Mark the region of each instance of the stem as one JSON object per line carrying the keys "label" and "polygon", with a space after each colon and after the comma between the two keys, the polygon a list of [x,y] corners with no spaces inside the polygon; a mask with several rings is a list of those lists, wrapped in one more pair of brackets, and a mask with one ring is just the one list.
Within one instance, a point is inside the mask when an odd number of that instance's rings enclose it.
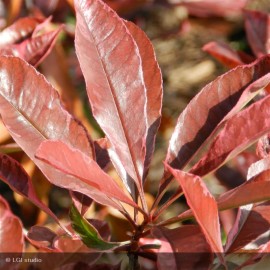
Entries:
{"label": "stem", "polygon": [[143,192],[140,192],[140,200],[141,198],[142,207],[145,213],[148,213],[148,209],[144,194]]}
{"label": "stem", "polygon": [[140,266],[138,262],[138,255],[134,253],[130,253],[128,254],[129,260],[129,270],[139,270],[140,268]]}
{"label": "stem", "polygon": [[168,225],[181,221],[188,219],[194,218],[194,216],[191,210],[188,210],[183,213],[177,216],[161,222],[156,225],[157,226],[164,226]]}
{"label": "stem", "polygon": [[183,192],[181,188],[179,187],[175,193],[171,196],[167,202],[162,205],[159,209],[154,212],[152,221],[155,221],[159,217],[161,213],[165,210],[174,202],[181,196],[183,195]]}
{"label": "stem", "polygon": [[[138,224],[138,211],[135,207],[134,209],[134,220],[135,224]],[[138,196],[139,198],[138,192],[138,190],[135,185],[135,196],[134,194],[135,198],[134,199],[136,204],[138,205]]]}
{"label": "stem", "polygon": [[[130,216],[129,214],[123,211],[120,211],[126,218],[130,223],[134,229],[137,229],[137,225],[136,224]],[[135,209],[134,210],[135,212]]]}
{"label": "stem", "polygon": [[173,177],[172,175],[164,174],[163,179],[162,178],[161,183],[162,183],[159,188],[159,192],[156,198],[155,199],[153,204],[150,210],[150,213],[153,213],[160,202],[166,191],[169,185],[172,181]]}

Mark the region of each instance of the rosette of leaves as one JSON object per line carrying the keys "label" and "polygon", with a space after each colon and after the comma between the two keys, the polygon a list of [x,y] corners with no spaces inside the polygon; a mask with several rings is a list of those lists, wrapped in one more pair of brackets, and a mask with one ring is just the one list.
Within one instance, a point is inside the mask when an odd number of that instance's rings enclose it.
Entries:
{"label": "rosette of leaves", "polygon": [[[51,183],[71,191],[76,203],[72,208],[70,216],[74,231],[59,222],[50,210],[38,200],[29,178],[18,162],[6,155],[1,155],[0,177],[17,192],[31,200],[54,218],[74,240],[80,240],[91,249],[100,250],[127,251],[131,267],[136,269],[138,256],[142,255],[154,260],[158,269],[172,268],[177,269],[207,269],[214,266],[216,255],[220,264],[226,265],[228,256],[237,251],[243,251],[245,246],[258,238],[269,229],[269,203],[265,202],[270,198],[269,165],[258,168],[253,166],[246,182],[216,198],[209,191],[202,177],[214,171],[270,131],[270,98],[267,94],[260,100],[253,100],[270,82],[270,59],[267,55],[248,65],[241,65],[229,71],[204,87],[192,100],[180,115],[170,141],[164,164],[164,171],[154,203],[149,210],[145,198],[144,187],[153,153],[156,134],[161,120],[162,92],[162,78],[152,45],[144,33],[135,25],[122,19],[101,0],[76,0],[75,4],[77,21],[75,36],[76,53],[85,79],[87,93],[94,117],[106,136],[104,140],[106,147],[100,148],[92,139],[82,124],[64,109],[56,91],[36,69],[21,59],[10,56],[0,56],[0,113],[3,121],[14,140],[40,169]],[[100,204],[114,208],[122,213],[134,229],[128,242],[111,242],[100,233],[100,226],[95,226],[82,216],[92,200]],[[238,208],[238,215],[228,235],[226,245],[222,245],[219,212],[231,208]],[[160,215],[180,196],[185,196],[190,209],[166,220],[159,220]],[[103,170],[108,157],[122,180],[122,186]],[[255,252],[255,257],[249,256],[247,263],[253,263],[264,256],[262,252],[267,250],[269,244],[266,240]],[[159,205],[164,194],[173,180],[179,186],[174,195]],[[186,219],[196,219],[195,225],[183,225],[170,230],[166,226]],[[50,233],[50,250],[57,250],[57,236]],[[39,229],[27,236],[38,246]],[[202,153],[198,160],[198,152],[203,149]],[[248,208],[241,207],[249,204]]]}

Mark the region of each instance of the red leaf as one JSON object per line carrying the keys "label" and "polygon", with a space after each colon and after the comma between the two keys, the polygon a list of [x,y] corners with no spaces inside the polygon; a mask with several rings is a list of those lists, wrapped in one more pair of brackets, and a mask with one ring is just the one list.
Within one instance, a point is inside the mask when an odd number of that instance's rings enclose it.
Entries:
{"label": "red leaf", "polygon": [[9,185],[11,189],[30,200],[33,203],[53,218],[58,224],[60,223],[58,219],[46,205],[40,201],[35,191],[32,183],[29,177],[23,168],[20,163],[8,156],[0,153],[0,177],[2,181]]}
{"label": "red leaf", "polygon": [[[270,170],[267,170],[255,177],[241,185],[220,195],[217,199],[217,204],[220,211],[238,207],[249,204],[259,202],[265,201],[270,199]],[[176,217],[169,219],[171,221],[175,220],[175,221],[188,219],[193,217],[194,213],[189,209],[182,213]]]}
{"label": "red leaf", "polygon": [[236,251],[244,247],[248,244],[255,240],[260,236],[265,233],[269,231],[270,215],[270,202],[264,203],[254,206],[249,210],[241,209],[241,215],[245,216],[243,221],[237,222],[235,228],[232,229],[233,235],[229,235],[228,242],[226,245],[226,253],[231,253]]}
{"label": "red leaf", "polygon": [[251,105],[251,106],[235,115],[227,121],[223,129],[215,139],[210,148],[203,158],[192,168],[190,172],[202,176],[212,171],[217,168],[227,160],[235,155],[253,143],[266,133],[270,132],[270,96],[266,96],[265,98]]}
{"label": "red leaf", "polygon": [[39,147],[36,153],[36,157],[67,174],[76,177],[89,186],[89,189],[93,188],[98,190],[110,198],[113,198],[129,204],[133,206],[136,206],[133,201],[130,200],[119,187],[113,179],[101,169],[95,161],[89,157],[79,150],[75,149],[60,141],[44,141]]}
{"label": "red leaf", "polygon": [[1,238],[0,245],[0,253],[19,253],[23,252],[24,245],[23,228],[21,221],[17,217],[13,215],[9,208],[8,204],[3,197],[0,196],[0,240]]}
{"label": "red leaf", "polygon": [[237,52],[231,48],[230,47],[230,46],[225,43],[219,42],[211,42],[204,45],[203,50],[207,52],[215,58],[224,65],[230,68],[233,68],[238,66],[239,65],[244,64],[244,63]]}
{"label": "red leaf", "polygon": [[46,33],[39,36],[30,38],[26,40],[19,44],[15,44],[5,48],[0,51],[1,55],[13,55],[19,57],[23,59],[32,65],[37,66],[43,61],[50,52],[54,45],[57,37],[62,28],[60,26],[57,30]]}
{"label": "red leaf", "polygon": [[171,138],[166,160],[171,166],[179,169],[183,168],[186,164],[203,145],[209,137],[212,138],[214,133],[220,128],[224,120],[229,118],[242,108],[247,102],[257,94],[259,90],[268,85],[270,80],[269,67],[269,63],[270,57],[265,57],[249,65],[240,66],[230,71],[219,77],[214,81],[203,88],[193,99],[179,117],[175,129]]}
{"label": "red leaf", "polygon": [[158,238],[161,243],[161,247],[158,251],[158,260],[157,262],[159,270],[164,270],[171,269],[169,270],[186,269],[209,269],[209,266],[213,259],[213,254],[211,253],[211,249],[199,227],[200,226],[188,225],[173,229],[159,227],[153,228],[153,235]]}
{"label": "red leaf", "polygon": [[91,205],[93,201],[91,198],[79,192],[76,192],[70,191],[73,202],[73,203],[78,210],[81,215],[84,216],[84,215],[87,211]]}
{"label": "red leaf", "polygon": [[128,174],[135,182],[142,196],[142,187],[143,169],[145,157],[145,143],[147,131],[147,126],[145,114],[146,100],[146,92],[143,77],[141,62],[138,49],[135,42],[126,27],[124,22],[107,6],[100,0],[83,0],[75,2],[77,19],[75,45],[77,54],[86,82],[88,96],[92,107],[93,114],[109,140],[115,153]]}
{"label": "red leaf", "polygon": [[245,20],[245,26],[248,40],[251,47],[254,53],[257,57],[270,53],[270,44],[269,40],[270,36],[270,15],[266,13],[261,12],[257,11],[247,10],[244,12]]}
{"label": "red leaf", "polygon": [[11,25],[3,30],[0,34],[0,46],[1,48],[8,45],[17,43],[21,41],[27,37],[33,32],[37,25],[43,22],[39,19],[30,17],[24,17],[26,18],[21,18],[19,19]]}
{"label": "red leaf", "polygon": [[270,198],[270,170],[263,172],[257,176],[237,187],[220,195],[217,201],[219,209],[223,210],[231,208],[236,208],[242,205],[269,200]]}
{"label": "red leaf", "polygon": [[57,249],[55,249],[54,244],[55,239],[56,241],[57,235],[57,234],[46,227],[44,227],[36,225],[36,226],[31,227],[26,236],[28,241],[33,245],[39,249],[46,251],[60,251]]}
{"label": "red leaf", "polygon": [[217,204],[214,198],[208,190],[206,186],[200,177],[180,171],[181,170],[176,170],[168,166],[167,168],[174,176],[180,185],[183,191],[188,203],[208,242],[211,247],[212,251],[216,253],[222,262],[225,263],[222,255],[223,249],[221,241],[220,228],[218,213],[218,209]]}
{"label": "red leaf", "polygon": [[146,154],[144,166],[144,180],[147,175],[150,164],[154,150],[156,133],[157,133],[161,120],[162,96],[163,96],[162,85],[162,77],[160,69],[158,65],[153,47],[150,41],[144,32],[138,27],[134,24],[130,22],[126,21],[126,25],[129,31],[137,44],[142,62],[143,75],[146,88],[147,105],[146,109],[147,119],[147,130],[148,130],[146,142]]}
{"label": "red leaf", "polygon": [[85,128],[64,109],[61,104],[58,93],[35,69],[19,58],[2,56],[0,59],[1,82],[0,89],[0,112],[2,119],[13,138],[26,154],[30,157],[46,176],[50,182],[58,186],[82,193],[92,198],[102,204],[118,207],[118,205],[97,190],[94,191],[87,185],[80,180],[70,176],[68,176],[37,159],[34,156],[37,149],[42,142],[48,139],[60,140],[81,151],[91,158],[94,158],[92,142]]}

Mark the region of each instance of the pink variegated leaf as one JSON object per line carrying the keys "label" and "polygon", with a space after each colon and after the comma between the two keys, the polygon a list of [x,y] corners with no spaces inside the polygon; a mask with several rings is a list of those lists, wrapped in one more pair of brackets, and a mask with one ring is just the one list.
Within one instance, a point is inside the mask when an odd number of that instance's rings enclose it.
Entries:
{"label": "pink variegated leaf", "polygon": [[258,101],[229,119],[226,123],[223,130],[218,135],[213,142],[208,151],[205,155],[198,163],[194,165],[190,172],[202,176],[216,169],[227,160],[231,158],[256,141],[262,136],[270,131],[270,96],[266,96],[263,100]]}
{"label": "pink variegated leaf", "polygon": [[23,229],[22,223],[11,211],[8,204],[4,198],[0,196],[0,253],[22,253],[24,248],[24,244]]}
{"label": "pink variegated leaf", "polygon": [[216,253],[222,263],[224,263],[224,259],[222,254],[223,250],[221,241],[220,228],[217,203],[214,198],[208,190],[206,186],[200,177],[190,174],[184,172],[179,170],[174,169],[168,166],[167,168],[174,176],[181,187],[187,200],[187,202],[192,211],[204,234],[207,241],[211,247],[212,251]]}
{"label": "pink variegated leaf", "polygon": [[232,117],[235,114],[262,89],[268,85],[270,81],[269,66],[270,57],[267,56],[251,64],[237,67],[221,76],[203,88],[193,99],[179,117],[174,131],[171,138],[166,158],[166,162],[175,168],[183,168],[199,149],[208,141],[212,140],[215,133],[223,124],[225,119]]}
{"label": "pink variegated leaf", "polygon": [[247,10],[244,12],[245,20],[245,26],[248,40],[251,47],[254,53],[257,57],[270,53],[270,15],[266,13],[261,12],[259,11]]}
{"label": "pink variegated leaf", "polygon": [[66,174],[76,177],[91,188],[96,189],[104,194],[104,196],[108,196],[108,198],[113,198],[129,204],[136,207],[136,206],[124,193],[112,178],[102,170],[94,160],[89,157],[79,150],[72,147],[60,141],[43,141],[39,147],[36,152],[36,157],[41,160],[47,163]]}
{"label": "pink variegated leaf", "polygon": [[[220,195],[216,200],[219,211],[225,210],[233,208],[237,208],[241,206],[264,201],[266,200],[270,200],[270,170],[266,170],[239,186]],[[175,217],[170,220],[183,220],[191,218],[196,215],[189,209],[182,213],[176,217]]]}
{"label": "pink variegated leaf", "polygon": [[59,98],[59,95],[53,87],[46,81],[44,77],[40,74],[31,66],[21,59],[14,57],[7,57],[1,56],[0,61],[0,112],[2,119],[11,135],[16,142],[41,170],[45,175],[49,181],[58,186],[82,193],[92,198],[99,203],[119,208],[119,205],[114,202],[96,189],[90,189],[89,186],[80,180],[62,173],[41,161],[35,158],[36,151],[42,142],[51,139],[62,141],[81,151],[91,158],[95,159],[95,154],[93,148],[93,143],[84,127],[72,116],[64,109]]}
{"label": "pink variegated leaf", "polygon": [[188,269],[208,269],[213,259],[213,254],[210,247],[205,238],[199,227],[194,225],[188,225],[173,229],[169,229],[162,227],[158,227],[154,228],[152,233],[158,240],[161,245],[160,249],[156,251],[158,256],[157,265],[159,270],[164,270],[171,269],[169,270]]}
{"label": "pink variegated leaf", "polygon": [[228,237],[226,245],[226,253],[231,253],[243,248],[257,239],[261,236],[269,231],[270,215],[269,216],[270,210],[270,202],[254,205],[250,208],[246,209],[242,208],[238,219],[236,222],[235,227],[232,228],[231,232]]}
{"label": "pink variegated leaf", "polygon": [[144,166],[144,180],[146,178],[154,150],[156,133],[157,133],[160,124],[161,118],[161,112],[163,92],[162,89],[162,78],[160,69],[156,59],[155,53],[152,45],[150,41],[146,35],[141,29],[131,22],[125,21],[126,25],[129,31],[137,44],[142,62],[142,67],[144,80],[146,89],[147,105],[146,109],[147,123],[147,129],[146,150],[146,154]]}
{"label": "pink variegated leaf", "polygon": [[142,198],[143,196],[142,188],[146,147],[147,123],[145,112],[146,106],[146,92],[142,69],[142,65],[138,47],[128,30],[123,20],[112,10],[100,0],[81,0],[75,2],[76,14],[77,22],[76,26],[75,41],[76,51],[85,79],[89,98],[94,116],[106,135],[111,144],[112,150],[129,176],[129,181],[125,183],[130,192],[135,195],[129,184],[131,177],[135,182]]}

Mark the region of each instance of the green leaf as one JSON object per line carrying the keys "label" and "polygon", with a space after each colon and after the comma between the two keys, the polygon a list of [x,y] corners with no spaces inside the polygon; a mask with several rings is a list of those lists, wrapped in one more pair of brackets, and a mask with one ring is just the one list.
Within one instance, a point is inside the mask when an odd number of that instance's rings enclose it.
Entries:
{"label": "green leaf", "polygon": [[70,210],[70,218],[72,222],[72,226],[73,228],[79,235],[84,244],[90,248],[93,248],[99,250],[107,250],[111,249],[120,245],[120,243],[112,242],[107,242],[103,240],[94,226],[90,224],[87,220],[82,217],[77,209],[73,204]]}

